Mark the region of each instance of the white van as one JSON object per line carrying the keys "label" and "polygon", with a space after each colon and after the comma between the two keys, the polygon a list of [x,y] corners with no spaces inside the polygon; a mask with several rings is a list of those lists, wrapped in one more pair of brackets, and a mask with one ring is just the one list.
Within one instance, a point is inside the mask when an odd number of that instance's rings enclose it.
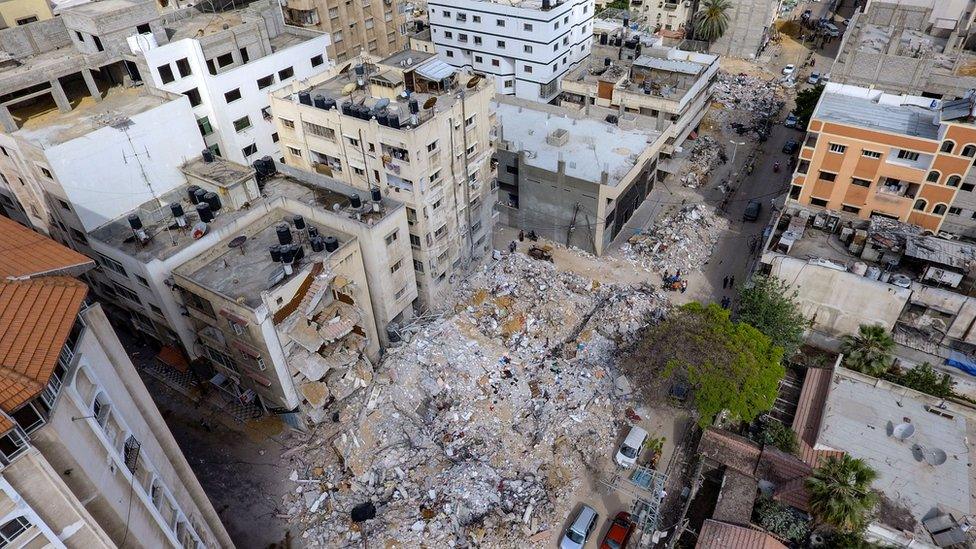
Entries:
{"label": "white van", "polygon": [[615,460],[618,465],[625,468],[631,467],[636,463],[644,444],[648,437],[648,433],[643,429],[637,426],[633,426],[618,450]]}
{"label": "white van", "polygon": [[831,23],[824,24],[825,34],[831,37],[836,37],[840,36],[840,33],[838,27]]}

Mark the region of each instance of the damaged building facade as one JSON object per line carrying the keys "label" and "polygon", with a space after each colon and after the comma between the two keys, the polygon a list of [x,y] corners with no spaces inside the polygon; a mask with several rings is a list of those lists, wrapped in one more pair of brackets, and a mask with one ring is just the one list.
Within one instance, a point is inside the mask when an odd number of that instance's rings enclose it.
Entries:
{"label": "damaged building facade", "polygon": [[494,106],[501,122],[497,150],[500,218],[503,223],[588,252],[600,255],[651,191],[656,178],[658,158],[664,142],[664,134],[654,129],[654,119],[628,113],[617,116],[614,110],[590,107],[589,114],[514,98],[498,97]]}
{"label": "damaged building facade", "polygon": [[[183,167],[187,183],[156,200],[152,200],[93,232],[90,240],[103,259],[104,275],[127,302],[125,310],[136,328],[166,345],[184,349],[190,358],[205,358],[206,367],[196,373],[214,384],[229,397],[252,403],[260,409],[300,414],[287,416],[298,427],[308,411],[299,395],[296,364],[299,360],[315,362],[316,382],[331,368],[350,372],[350,379],[379,357],[380,346],[388,342],[387,327],[412,315],[411,304],[418,294],[410,263],[405,206],[384,196],[364,194],[335,180],[279,165],[259,163],[261,171],[212,156],[194,159]],[[309,351],[317,337],[323,338],[323,355]],[[290,345],[292,327],[305,347]]]}
{"label": "damaged building facade", "polygon": [[412,51],[404,51],[380,61],[367,57],[339,68],[335,74],[323,75],[272,93],[272,107],[287,165],[337,178],[354,188],[392,198],[404,204],[410,231],[400,235],[413,250],[412,267],[419,291],[418,310],[442,307],[443,297],[460,281],[460,277],[490,252],[495,189],[491,161],[495,120],[489,104],[495,90],[492,80],[454,69],[435,55]]}
{"label": "damaged building facade", "polygon": [[290,25],[323,31],[332,38],[328,48],[329,57],[341,63],[349,60],[363,53],[381,56],[389,55],[404,48],[407,40],[403,32],[406,17],[401,5],[391,0],[371,2],[346,2],[339,0],[290,0],[282,9],[286,22]]}

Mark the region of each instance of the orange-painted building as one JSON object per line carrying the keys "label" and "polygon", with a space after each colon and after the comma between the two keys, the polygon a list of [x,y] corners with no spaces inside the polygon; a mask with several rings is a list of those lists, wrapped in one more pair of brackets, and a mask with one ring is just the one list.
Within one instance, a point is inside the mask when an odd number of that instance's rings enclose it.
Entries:
{"label": "orange-painted building", "polygon": [[976,156],[976,126],[973,122],[974,98],[941,101],[917,97],[891,95],[875,90],[828,84],[810,121],[793,177],[790,198],[800,203],[855,214],[867,220],[872,215],[882,215],[920,226],[937,233],[959,192],[973,192],[972,184],[965,181]]}

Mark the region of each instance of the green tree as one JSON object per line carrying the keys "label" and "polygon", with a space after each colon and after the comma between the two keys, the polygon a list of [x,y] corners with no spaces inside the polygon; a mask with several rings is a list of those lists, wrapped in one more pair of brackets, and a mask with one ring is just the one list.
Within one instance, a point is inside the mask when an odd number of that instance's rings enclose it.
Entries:
{"label": "green tree", "polygon": [[846,454],[839,457],[828,457],[805,482],[810,495],[810,504],[811,512],[818,522],[832,527],[842,533],[861,532],[865,526],[878,501],[877,494],[871,491],[871,484],[878,474],[861,460]]}
{"label": "green tree", "polygon": [[730,20],[728,13],[731,7],[731,0],[702,0],[700,8],[694,17],[694,26],[696,33],[697,39],[713,42],[725,34]]}
{"label": "green tree", "polygon": [[891,381],[912,389],[934,396],[941,398],[947,398],[953,396],[955,383],[948,374],[936,372],[930,363],[923,363],[913,367],[906,372],[891,377]]}
{"label": "green tree", "polygon": [[614,0],[607,4],[607,8],[625,10],[629,10],[629,0]]}
{"label": "green tree", "polygon": [[767,530],[780,537],[801,544],[806,538],[809,532],[808,522],[798,513],[786,506],[766,497],[759,497],[753,512],[757,523]]}
{"label": "green tree", "polygon": [[721,411],[728,410],[733,417],[749,422],[772,407],[778,392],[778,384],[785,372],[781,363],[782,349],[771,344],[769,338],[748,324],[731,321],[728,311],[715,304],[690,303],[671,312],[666,319],[647,328],[630,351],[626,353],[622,364],[629,372],[635,383],[651,395],[663,394],[673,382],[687,383],[692,390],[692,403],[699,413],[699,425],[708,426]]}
{"label": "green tree", "polygon": [[797,127],[802,128],[806,128],[824,89],[824,84],[819,85],[799,91],[796,96],[794,113],[798,119]]}
{"label": "green tree", "polygon": [[804,340],[804,333],[811,323],[800,311],[796,298],[798,294],[796,290],[791,290],[785,282],[777,278],[763,275],[756,275],[749,286],[742,285],[738,289],[738,297],[736,309],[736,320],[747,323],[756,328],[771,339],[772,343],[783,348],[785,357],[790,357],[794,355]]}
{"label": "green tree", "polygon": [[760,423],[760,428],[757,434],[752,436],[761,444],[774,446],[783,452],[796,453],[798,445],[796,434],[791,428],[787,427],[779,421],[764,416]]}
{"label": "green tree", "polygon": [[858,335],[845,335],[841,345],[841,350],[844,355],[844,365],[849,368],[872,376],[879,377],[890,369],[894,363],[892,354],[895,343],[893,339],[884,327],[880,325],[860,325]]}

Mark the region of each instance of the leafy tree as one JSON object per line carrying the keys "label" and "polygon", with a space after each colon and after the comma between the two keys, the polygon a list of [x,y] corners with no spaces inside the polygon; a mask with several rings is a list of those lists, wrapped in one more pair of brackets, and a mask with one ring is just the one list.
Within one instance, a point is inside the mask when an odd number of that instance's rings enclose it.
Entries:
{"label": "leafy tree", "polygon": [[805,540],[809,533],[809,523],[803,516],[786,506],[766,497],[761,497],[757,501],[754,513],[757,522],[765,529],[780,537],[799,544]]}
{"label": "leafy tree", "polygon": [[607,4],[607,8],[619,9],[624,10],[629,10],[629,0],[614,0]]}
{"label": "leafy tree", "polygon": [[783,348],[785,357],[790,357],[794,355],[804,340],[804,333],[811,323],[801,312],[796,298],[798,292],[789,288],[788,284],[778,278],[756,274],[753,278],[751,286],[739,286],[738,291],[738,298],[736,310],[736,320],[747,323],[756,328],[771,339],[772,343]]}
{"label": "leafy tree", "polygon": [[861,532],[865,526],[878,501],[877,494],[871,491],[871,484],[878,474],[861,460],[846,454],[839,457],[828,457],[805,482],[810,495],[810,506],[813,516],[820,522],[832,527],[842,533]]}
{"label": "leafy tree", "polygon": [[906,372],[892,376],[890,380],[906,387],[940,398],[947,398],[953,396],[955,383],[951,378],[949,374],[936,372],[930,363],[923,363],[913,367]]}
{"label": "leafy tree", "polygon": [[878,378],[892,367],[894,360],[892,354],[895,343],[892,337],[882,325],[860,325],[858,335],[847,335],[842,339],[841,350],[844,355],[844,365],[849,368]]}
{"label": "leafy tree", "polygon": [[697,37],[702,40],[712,42],[723,36],[727,29],[730,19],[728,13],[731,7],[731,0],[702,0],[700,8],[694,17],[694,23]]}
{"label": "leafy tree", "polygon": [[806,128],[824,89],[824,84],[819,84],[811,88],[804,89],[798,92],[796,97],[794,113],[798,119],[797,127]]}
{"label": "leafy tree", "polygon": [[888,549],[888,546],[883,545],[867,541],[863,538],[863,532],[852,532],[848,533],[834,532],[825,536],[827,543],[826,547],[837,547],[847,549]]}
{"label": "leafy tree", "polygon": [[755,438],[757,442],[767,445],[774,446],[783,452],[794,453],[797,451],[798,444],[795,432],[781,422],[765,416],[760,422],[760,428]]}
{"label": "leafy tree", "polygon": [[672,382],[687,383],[692,390],[692,403],[700,414],[699,425],[708,426],[720,412],[727,409],[734,418],[750,421],[771,408],[777,395],[778,384],[785,372],[781,363],[782,349],[771,344],[769,338],[748,324],[732,322],[728,311],[715,304],[690,303],[675,310],[664,320],[647,328],[624,359],[623,365],[636,383],[652,395],[665,392]]}

